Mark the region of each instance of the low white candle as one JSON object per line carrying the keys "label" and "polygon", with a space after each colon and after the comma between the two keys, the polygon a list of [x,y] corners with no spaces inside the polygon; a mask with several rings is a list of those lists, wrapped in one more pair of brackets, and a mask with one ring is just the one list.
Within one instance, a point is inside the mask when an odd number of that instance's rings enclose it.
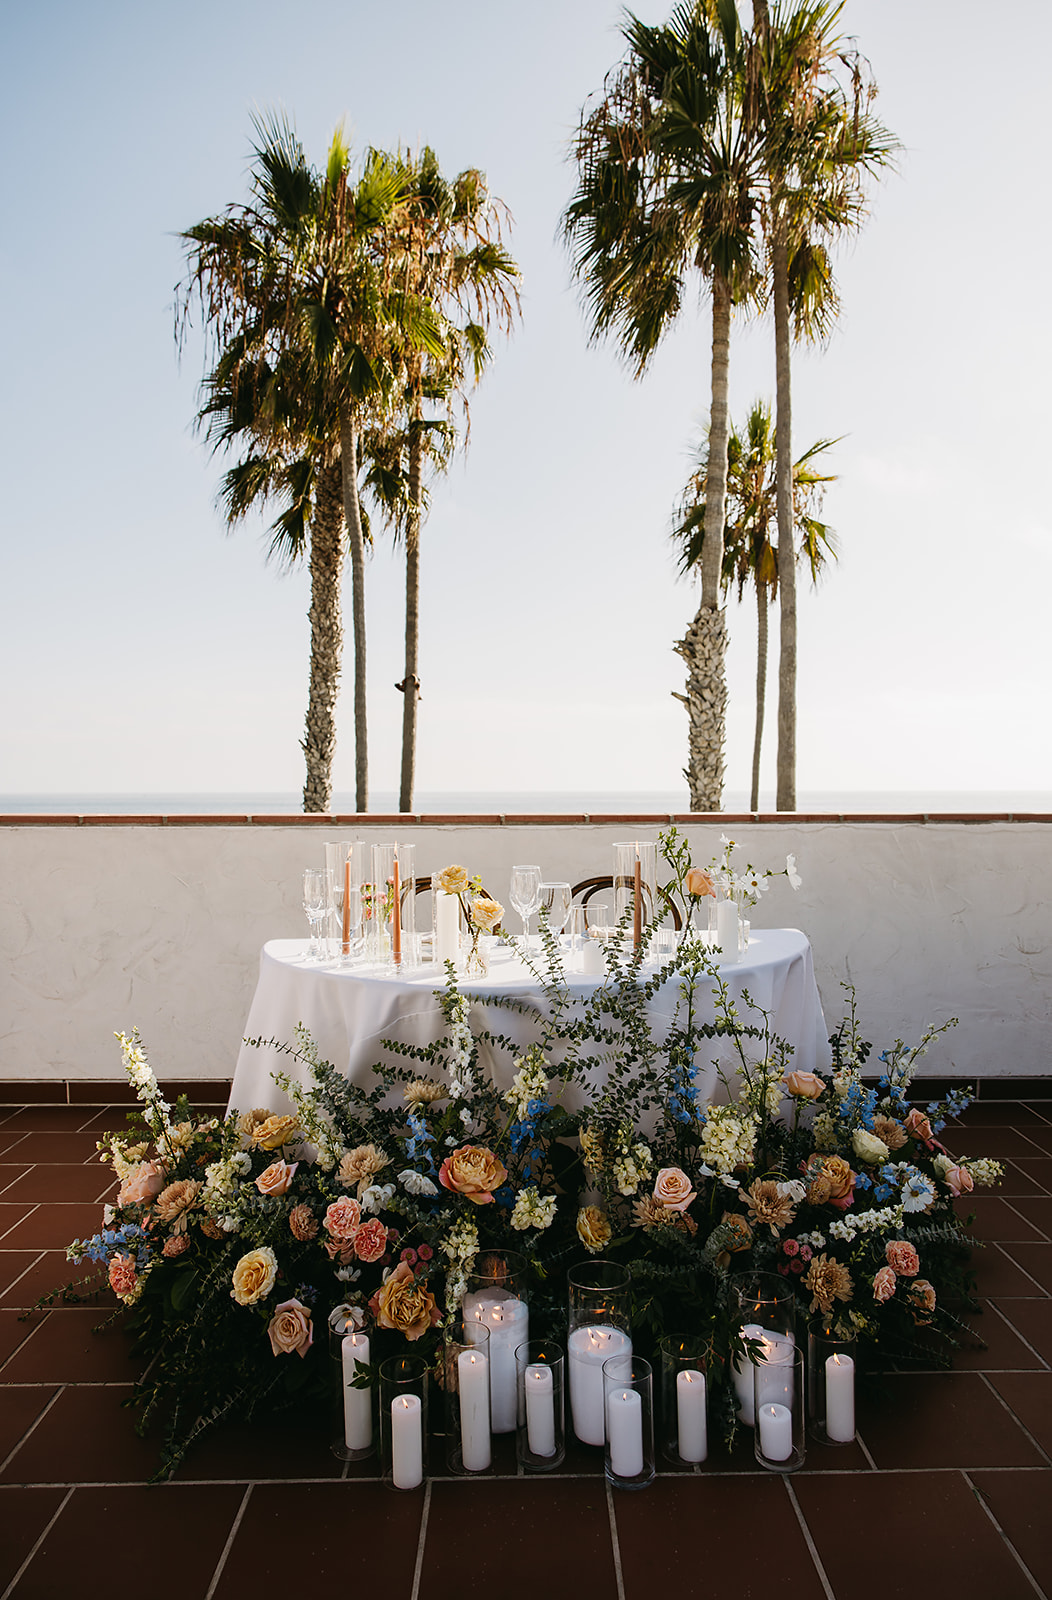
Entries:
{"label": "low white candle", "polygon": [[834,1353],[825,1360],[826,1408],[826,1431],[829,1438],[838,1442],[850,1442],[855,1436],[854,1360],[845,1354]]}
{"label": "low white candle", "polygon": [[761,1452],[768,1460],[783,1461],[788,1459],[792,1452],[792,1413],[789,1407],[768,1402],[760,1407],[758,1414]]}
{"label": "low white candle", "polygon": [[459,917],[460,907],[458,897],[436,888],[434,892],[434,959],[438,964],[449,960],[456,963],[459,953]]}
{"label": "low white candle", "polygon": [[422,1411],[420,1398],[414,1394],[395,1397],[391,1404],[392,1450],[393,1483],[397,1489],[407,1490],[418,1487],[423,1479]]}
{"label": "low white candle", "polygon": [[459,1389],[462,1459],[465,1471],[476,1472],[487,1470],[491,1463],[489,1374],[487,1357],[482,1351],[466,1350],[460,1353],[457,1360]]}
{"label": "low white candle", "polygon": [[638,1392],[629,1388],[616,1388],[607,1395],[607,1426],[609,1434],[611,1471],[617,1477],[626,1479],[636,1477],[643,1471],[642,1397]]}
{"label": "low white candle", "polygon": [[694,1463],[705,1461],[707,1453],[706,1378],[700,1370],[683,1370],[678,1373],[676,1382],[678,1450],[681,1459]]}
{"label": "low white candle", "polygon": [[554,1384],[552,1369],[542,1362],[526,1366],[524,1378],[525,1404],[528,1448],[531,1454],[542,1457],[549,1457],[555,1454]]}
{"label": "low white candle", "polygon": [[631,1338],[620,1329],[604,1324],[578,1326],[570,1335],[568,1341],[568,1370],[572,1419],[575,1433],[580,1442],[601,1446],[605,1443],[604,1414],[603,1363],[613,1356],[630,1357],[632,1352]]}
{"label": "low white candle", "polygon": [[[754,1365],[747,1355],[735,1359],[733,1370],[733,1381],[738,1403],[738,1418],[750,1428],[755,1425],[754,1402]],[[745,1324],[740,1331],[743,1341],[763,1339],[765,1330],[758,1324]]]}
{"label": "low white candle", "polygon": [[465,1320],[475,1319],[490,1330],[487,1349],[490,1371],[491,1428],[495,1434],[514,1432],[517,1425],[517,1373],[515,1353],[518,1346],[528,1341],[528,1306],[521,1299],[501,1291],[480,1291],[465,1296],[462,1309]]}
{"label": "low white candle", "polygon": [[343,1337],[341,1347],[344,1411],[345,1443],[347,1450],[366,1450],[372,1447],[372,1389],[351,1387],[358,1363],[367,1365],[370,1357],[369,1337],[363,1333],[351,1333]]}

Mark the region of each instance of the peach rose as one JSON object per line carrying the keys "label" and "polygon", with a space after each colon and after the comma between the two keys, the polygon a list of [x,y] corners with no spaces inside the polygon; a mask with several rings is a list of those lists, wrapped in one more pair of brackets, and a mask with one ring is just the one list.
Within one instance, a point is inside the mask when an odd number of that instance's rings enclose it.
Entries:
{"label": "peach rose", "polygon": [[388,1233],[386,1228],[379,1218],[372,1218],[358,1229],[354,1236],[353,1245],[355,1256],[362,1262],[371,1263],[380,1259],[387,1247]]}
{"label": "peach rose", "polygon": [[714,881],[710,874],[703,869],[692,867],[686,872],[684,884],[687,893],[697,898],[706,897],[714,894]]}
{"label": "peach rose", "polygon": [[914,1246],[907,1240],[891,1240],[886,1244],[885,1255],[888,1265],[898,1276],[909,1277],[915,1276],[919,1269],[919,1256]]}
{"label": "peach rose", "polygon": [[487,1204],[493,1202],[493,1191],[501,1186],[507,1178],[507,1170],[496,1155],[485,1147],[469,1145],[457,1148],[443,1161],[439,1173],[439,1181],[447,1190],[463,1194],[475,1204]]}
{"label": "peach rose", "polygon": [[117,1255],[110,1260],[108,1271],[108,1279],[110,1286],[118,1296],[124,1297],[134,1291],[138,1282],[138,1278],[134,1258],[128,1255]]}
{"label": "peach rose", "polygon": [[678,1167],[662,1168],[656,1175],[653,1191],[654,1198],[663,1206],[671,1210],[682,1212],[697,1196],[687,1175]]}
{"label": "peach rose", "polygon": [[164,1185],[164,1175],[158,1164],[152,1161],[141,1163],[132,1170],[120,1185],[117,1202],[118,1206],[147,1203],[160,1192]]}
{"label": "peach rose", "polygon": [[918,1278],[910,1285],[909,1292],[910,1300],[915,1309],[929,1313],[935,1310],[936,1302],[936,1292],[933,1285],[927,1280]]}
{"label": "peach rose", "polygon": [[335,1240],[346,1242],[352,1240],[361,1224],[361,1209],[357,1200],[345,1195],[340,1197],[327,1208],[322,1224]]}
{"label": "peach rose", "polygon": [[801,1099],[814,1100],[821,1096],[825,1088],[825,1081],[815,1073],[806,1071],[794,1071],[786,1076],[784,1080],[785,1088],[791,1096]]}
{"label": "peach rose", "polygon": [[469,886],[469,876],[464,868],[459,865],[451,865],[439,873],[437,881],[439,889],[450,895],[455,895],[465,892]]}
{"label": "peach rose", "polygon": [[592,1254],[596,1254],[608,1244],[612,1237],[612,1229],[609,1221],[604,1212],[598,1206],[590,1205],[579,1209],[576,1225],[577,1234],[585,1248]]}
{"label": "peach rose", "polygon": [[297,1299],[293,1298],[276,1306],[274,1315],[267,1330],[274,1356],[296,1352],[303,1358],[313,1343],[313,1329],[310,1310]]}
{"label": "peach rose", "polygon": [[277,1274],[277,1259],[272,1250],[265,1246],[249,1252],[239,1260],[233,1271],[231,1297],[242,1306],[252,1305],[265,1297],[273,1287]]}
{"label": "peach rose", "polygon": [[289,1164],[280,1159],[268,1166],[255,1180],[255,1185],[261,1194],[268,1196],[282,1196],[288,1191],[299,1163]]}
{"label": "peach rose", "polygon": [[884,1303],[894,1295],[896,1286],[896,1274],[890,1266],[885,1266],[880,1268],[874,1276],[873,1287],[874,1299],[879,1302]]}
{"label": "peach rose", "polygon": [[502,919],[504,912],[504,907],[499,903],[487,897],[479,896],[472,900],[471,915],[472,922],[485,933],[492,933]]}
{"label": "peach rose", "polygon": [[266,1151],[273,1151],[285,1144],[303,1136],[296,1117],[271,1115],[251,1132],[251,1140],[257,1147]]}
{"label": "peach rose", "polygon": [[910,1137],[919,1142],[930,1143],[933,1137],[931,1126],[928,1117],[918,1109],[914,1108],[910,1110],[904,1121],[904,1126]]}
{"label": "peach rose", "polygon": [[944,1180],[954,1197],[973,1191],[974,1181],[971,1174],[965,1167],[957,1165],[951,1165],[943,1172]]}
{"label": "peach rose", "polygon": [[416,1281],[412,1268],[402,1261],[392,1272],[380,1289],[370,1298],[369,1306],[378,1327],[400,1332],[410,1341],[416,1341],[440,1321],[441,1314],[431,1293]]}

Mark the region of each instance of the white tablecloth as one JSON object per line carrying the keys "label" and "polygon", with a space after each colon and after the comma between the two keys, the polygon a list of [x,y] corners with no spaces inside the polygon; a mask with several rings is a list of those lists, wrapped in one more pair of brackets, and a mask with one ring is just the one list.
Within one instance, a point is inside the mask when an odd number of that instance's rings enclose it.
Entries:
{"label": "white tablecloth", "polygon": [[[408,976],[395,976],[375,968],[340,969],[303,965],[304,941],[268,941],[261,954],[259,980],[243,1036],[292,1044],[297,1023],[307,1026],[322,1058],[338,1066],[353,1081],[367,1085],[373,1067],[384,1058],[383,1039],[424,1046],[441,1038],[446,1028],[435,993],[442,979],[430,964]],[[745,1023],[751,1020],[742,1000],[743,989],[770,1016],[772,1030],[795,1047],[791,1066],[805,1071],[829,1065],[830,1053],[809,943],[797,929],[755,930],[743,959],[719,969]],[[504,946],[493,950],[487,979],[460,982],[463,990],[480,996],[470,1011],[474,1030],[493,1029],[523,1046],[538,1036],[537,1017],[546,1002],[533,974]],[[307,1075],[295,1060],[274,1048],[241,1046],[229,1104],[242,1111],[258,1106],[283,1111],[291,1109],[271,1077],[278,1070],[306,1083]],[[733,1073],[734,1060],[724,1041],[703,1041],[696,1060],[696,1082],[702,1099],[726,1099],[713,1061]],[[681,991],[678,978],[654,995],[650,1008],[656,1031],[671,1020]],[[570,993],[583,998],[591,994],[602,979],[568,974]],[[486,1005],[486,995],[510,995],[529,1008],[526,1012]],[[500,1088],[511,1082],[511,1062],[502,1058],[490,1064]],[[756,1058],[758,1041],[747,1041],[751,1060]],[[714,1020],[711,1000],[700,1021]]]}

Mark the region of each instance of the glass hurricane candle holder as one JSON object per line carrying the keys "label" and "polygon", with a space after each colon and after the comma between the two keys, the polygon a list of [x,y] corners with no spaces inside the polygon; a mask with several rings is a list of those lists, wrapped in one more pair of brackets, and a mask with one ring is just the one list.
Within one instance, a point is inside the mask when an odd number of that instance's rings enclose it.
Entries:
{"label": "glass hurricane candle holder", "polygon": [[536,1340],[522,1343],[516,1351],[519,1425],[517,1439],[517,1459],[527,1473],[551,1471],[562,1463],[565,1455],[564,1398],[566,1363],[561,1345],[549,1340]]}
{"label": "glass hurricane candle holder", "polygon": [[423,1485],[427,1466],[428,1393],[428,1362],[421,1356],[388,1357],[379,1367],[379,1393],[381,1468],[384,1485],[401,1491],[411,1491]]}
{"label": "glass hurricane candle holder", "polygon": [[708,1452],[707,1423],[707,1385],[705,1345],[701,1339],[683,1339],[667,1336],[660,1340],[660,1433],[663,1457],[676,1465],[694,1465],[706,1460]]}
{"label": "glass hurricane candle holder", "polygon": [[747,1273],[735,1279],[733,1285],[738,1330],[744,1347],[734,1360],[732,1378],[738,1403],[737,1416],[750,1428],[755,1424],[753,1363],[750,1352],[761,1358],[767,1358],[774,1346],[781,1344],[795,1346],[795,1295],[787,1280],[774,1273]]}
{"label": "glass hurricane candle holder", "polygon": [[525,1258],[516,1251],[482,1252],[476,1257],[473,1271],[468,1277],[461,1308],[464,1318],[483,1323],[489,1330],[488,1354],[489,1358],[492,1432],[497,1433],[514,1433],[519,1420],[518,1411],[515,1350],[530,1338],[527,1287],[528,1268]]}
{"label": "glass hurricane candle holder", "polygon": [[630,1317],[631,1271],[620,1263],[599,1258],[576,1265],[568,1274],[568,1374],[572,1422],[576,1437],[584,1443],[602,1447],[605,1441],[604,1402],[602,1371],[604,1362],[614,1356],[631,1356]]}
{"label": "glass hurricane candle holder", "polygon": [[364,953],[362,929],[362,883],[368,878],[369,848],[362,840],[325,844],[326,864],[332,875],[332,884],[329,926],[329,943],[332,956],[342,965],[360,959]]}
{"label": "glass hurricane candle holder", "polygon": [[642,942],[646,927],[657,920],[657,879],[656,846],[653,841],[630,841],[614,844],[614,883],[615,917],[619,925],[623,919],[634,948]]}
{"label": "glass hurricane candle holder", "polygon": [[753,1364],[755,1417],[754,1450],[757,1461],[768,1470],[785,1473],[793,1472],[803,1465],[806,1452],[805,1377],[805,1351],[795,1346],[783,1345],[767,1359]]}
{"label": "glass hurricane candle holder", "polygon": [[454,1315],[447,1324],[442,1352],[446,1431],[446,1461],[451,1473],[476,1475],[490,1471],[492,1466],[490,1411],[489,1327],[474,1318]]}
{"label": "glass hurricane candle holder", "polygon": [[644,1488],[653,1481],[655,1473],[653,1410],[653,1377],[650,1363],[635,1355],[614,1355],[603,1364],[606,1448],[605,1455],[605,1476],[613,1486],[624,1489]]}
{"label": "glass hurricane candle holder", "polygon": [[824,1443],[838,1445],[852,1443],[855,1437],[855,1339],[838,1337],[834,1328],[819,1324],[808,1331],[808,1423],[812,1437]]}
{"label": "glass hurricane candle holder", "polygon": [[372,1385],[363,1388],[354,1382],[359,1368],[370,1364],[370,1334],[363,1328],[356,1327],[353,1307],[341,1305],[334,1308],[328,1319],[328,1340],[334,1399],[331,1451],[341,1461],[360,1460],[373,1454],[375,1448],[374,1393]]}
{"label": "glass hurricane candle holder", "polygon": [[372,845],[372,878],[363,891],[363,908],[370,959],[379,964],[396,969],[415,966],[417,962],[415,913],[416,905],[414,870],[415,848],[410,842]]}

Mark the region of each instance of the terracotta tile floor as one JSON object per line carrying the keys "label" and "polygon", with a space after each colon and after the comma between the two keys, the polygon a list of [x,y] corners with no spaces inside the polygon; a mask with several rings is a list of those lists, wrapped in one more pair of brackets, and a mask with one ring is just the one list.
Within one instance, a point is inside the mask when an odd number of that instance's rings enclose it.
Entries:
{"label": "terracotta tile floor", "polygon": [[0,1597],[51,1597],[83,1583],[84,1561],[117,1544],[122,1571],[172,1559],[180,1600],[238,1597],[276,1583],[383,1592],[387,1600],[461,1600],[466,1590],[501,1593],[501,1600],[587,1593],[589,1600],[647,1600],[655,1591],[743,1600],[893,1600],[926,1591],[982,1593],[1006,1600],[1052,1594],[1052,1101],[977,1103],[953,1145],[976,1154],[1002,1153],[1009,1170],[1002,1192],[978,1200],[976,1269],[985,1312],[973,1324],[989,1348],[963,1350],[953,1373],[894,1373],[872,1379],[858,1399],[859,1440],[845,1449],[810,1447],[805,1469],[785,1480],[757,1470],[747,1441],[730,1457],[718,1451],[697,1471],[664,1471],[646,1492],[628,1495],[607,1490],[596,1453],[574,1444],[559,1474],[534,1480],[518,1476],[510,1441],[498,1441],[493,1478],[470,1482],[438,1476],[417,1494],[398,1496],[379,1485],[371,1462],[343,1470],[328,1451],[324,1426],[305,1421],[222,1429],[205,1438],[170,1485],[144,1487],[157,1459],[122,1407],[137,1371],[118,1325],[94,1334],[109,1292],[93,1307],[61,1305],[19,1320],[40,1295],[69,1277],[62,1246],[97,1227],[106,1177],[92,1160],[96,1130],[123,1124],[124,1107],[0,1107]]}

